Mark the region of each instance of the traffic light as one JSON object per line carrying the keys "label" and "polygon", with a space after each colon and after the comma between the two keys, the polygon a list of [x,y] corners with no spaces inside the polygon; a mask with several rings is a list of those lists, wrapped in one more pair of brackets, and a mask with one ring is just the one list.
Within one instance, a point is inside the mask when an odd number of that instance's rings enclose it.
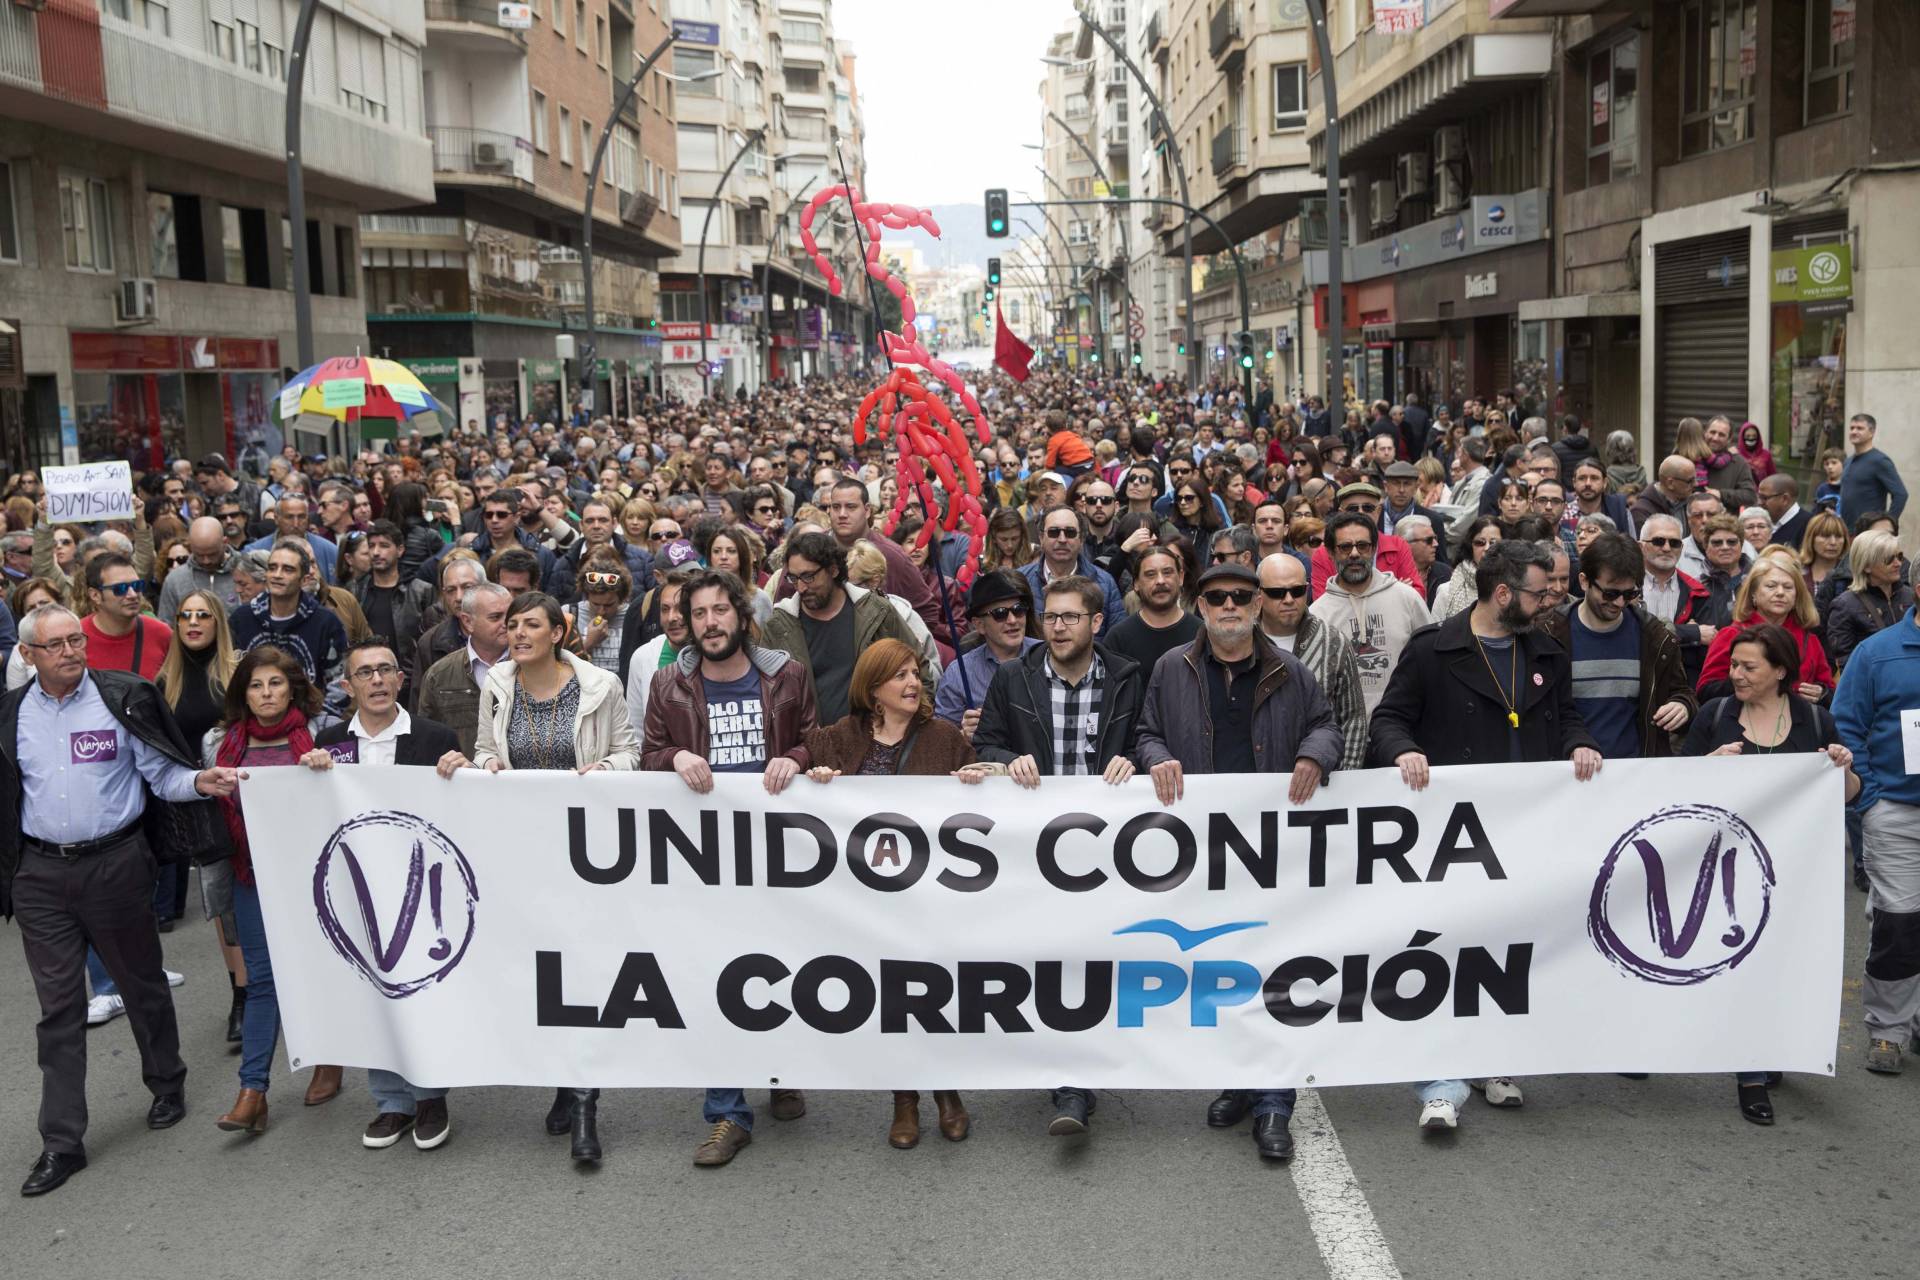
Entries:
{"label": "traffic light", "polygon": [[1244,369],[1251,369],[1255,366],[1254,343],[1254,335],[1248,331],[1242,331],[1236,335],[1238,348],[1240,366]]}
{"label": "traffic light", "polygon": [[1094,351],[1090,353],[1090,362],[1096,364],[1100,363],[1100,355],[1098,351]]}
{"label": "traffic light", "polygon": [[1006,238],[1009,230],[1008,197],[1006,189],[988,189],[985,193],[985,209],[986,233],[989,238]]}
{"label": "traffic light", "polygon": [[1142,357],[1140,353],[1136,351],[1132,355],[1131,359],[1133,364],[1137,366],[1143,363]]}
{"label": "traffic light", "polygon": [[990,302],[994,301],[996,294],[996,290],[990,286],[985,291],[984,296],[985,302]]}
{"label": "traffic light", "polygon": [[998,286],[1001,280],[1001,258],[993,257],[988,259],[987,276],[987,283],[991,286]]}
{"label": "traffic light", "polygon": [[1183,357],[1187,355],[1187,344],[1183,341],[1178,344],[1178,354]]}

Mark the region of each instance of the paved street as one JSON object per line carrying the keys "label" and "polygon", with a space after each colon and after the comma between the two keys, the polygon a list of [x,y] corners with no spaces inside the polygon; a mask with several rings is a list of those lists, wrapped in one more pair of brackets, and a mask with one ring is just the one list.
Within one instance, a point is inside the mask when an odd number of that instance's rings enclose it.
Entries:
{"label": "paved street", "polygon": [[[1774,1095],[1781,1123],[1765,1131],[1738,1119],[1729,1077],[1552,1078],[1529,1081],[1526,1109],[1499,1113],[1473,1101],[1455,1139],[1422,1140],[1409,1094],[1398,1088],[1345,1089],[1302,1103],[1294,1167],[1262,1167],[1246,1133],[1207,1130],[1203,1094],[1103,1093],[1090,1142],[1047,1139],[1042,1094],[969,1094],[975,1135],[955,1146],[932,1134],[910,1153],[884,1146],[889,1101],[881,1094],[812,1094],[809,1115],[789,1125],[762,1118],[756,1142],[725,1170],[694,1170],[699,1098],[690,1091],[612,1093],[603,1103],[604,1169],[578,1175],[539,1124],[547,1096],[520,1089],[464,1090],[453,1097],[454,1138],[438,1152],[362,1150],[358,1132],[371,1114],[361,1073],[325,1108],[300,1107],[305,1077],[276,1077],[271,1132],[251,1142],[213,1130],[236,1088],[222,1038],[227,986],[204,925],[168,937],[169,963],[189,975],[178,996],[189,1063],[189,1119],[164,1134],[144,1130],[145,1096],[125,1019],[91,1032],[92,1165],[58,1193],[29,1202],[12,1193],[35,1153],[34,1004],[12,925],[0,930],[0,1146],[9,1183],[0,1190],[0,1232],[13,1276],[249,1277],[582,1275],[812,1277],[1089,1277],[1430,1278],[1911,1276],[1920,1251],[1914,1163],[1920,1147],[1920,1070],[1889,1080],[1862,1071],[1856,982],[1849,981],[1837,1078],[1794,1077]],[[1865,938],[1860,895],[1848,892],[1848,974],[1857,974]]]}

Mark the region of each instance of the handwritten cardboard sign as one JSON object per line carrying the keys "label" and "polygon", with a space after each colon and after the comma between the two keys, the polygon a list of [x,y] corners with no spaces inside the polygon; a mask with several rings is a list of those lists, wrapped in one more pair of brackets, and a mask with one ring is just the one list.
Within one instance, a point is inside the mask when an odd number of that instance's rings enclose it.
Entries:
{"label": "handwritten cardboard sign", "polygon": [[133,518],[133,497],[130,464],[123,459],[70,466],[51,466],[41,469],[47,504],[47,517],[50,523],[128,520]]}

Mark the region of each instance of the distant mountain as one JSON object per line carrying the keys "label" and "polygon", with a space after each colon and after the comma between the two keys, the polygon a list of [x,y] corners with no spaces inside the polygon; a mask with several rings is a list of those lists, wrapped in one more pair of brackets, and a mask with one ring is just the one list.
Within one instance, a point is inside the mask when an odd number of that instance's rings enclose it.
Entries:
{"label": "distant mountain", "polygon": [[936,239],[917,229],[900,232],[887,231],[887,241],[906,239],[918,244],[932,266],[976,265],[984,270],[986,259],[1013,244],[1012,240],[990,240],[985,234],[983,206],[978,204],[932,205],[931,210],[942,231],[942,236]]}

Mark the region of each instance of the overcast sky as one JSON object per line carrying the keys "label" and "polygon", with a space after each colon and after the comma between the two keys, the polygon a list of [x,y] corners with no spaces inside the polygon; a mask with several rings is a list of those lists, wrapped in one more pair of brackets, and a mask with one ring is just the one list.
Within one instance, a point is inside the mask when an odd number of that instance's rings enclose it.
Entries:
{"label": "overcast sky", "polygon": [[1039,179],[1032,169],[1039,153],[1020,149],[1021,142],[1040,142],[1041,104],[1037,87],[1046,69],[1039,61],[1051,36],[1074,22],[1071,0],[834,0],[832,10],[835,38],[853,43],[867,137],[866,152],[871,199],[922,206],[979,202],[985,187],[1031,188]]}

